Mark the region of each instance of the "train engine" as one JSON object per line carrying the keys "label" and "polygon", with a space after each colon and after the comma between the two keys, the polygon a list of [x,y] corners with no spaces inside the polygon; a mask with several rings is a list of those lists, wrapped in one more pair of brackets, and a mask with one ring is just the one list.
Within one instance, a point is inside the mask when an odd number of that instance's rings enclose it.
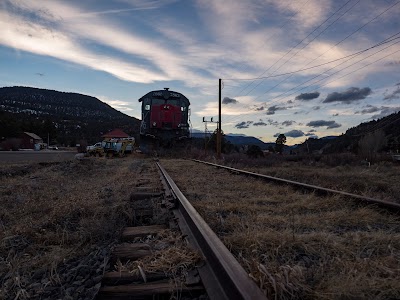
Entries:
{"label": "train engine", "polygon": [[161,147],[166,148],[171,147],[179,142],[190,138],[190,115],[189,111],[190,102],[185,96],[178,92],[170,91],[167,87],[163,90],[151,91],[139,99],[138,101],[142,103],[142,118],[140,128],[140,143],[142,151],[147,151],[151,147]]}

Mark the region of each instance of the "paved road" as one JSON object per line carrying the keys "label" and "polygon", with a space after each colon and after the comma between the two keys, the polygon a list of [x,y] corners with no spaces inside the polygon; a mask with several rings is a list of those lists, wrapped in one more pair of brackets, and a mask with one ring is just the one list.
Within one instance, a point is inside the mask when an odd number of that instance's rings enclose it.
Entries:
{"label": "paved road", "polygon": [[40,151],[0,151],[0,163],[3,164],[22,163],[45,162],[52,162],[69,160],[73,159],[77,153],[76,151],[67,151],[51,150],[49,151],[44,150]]}

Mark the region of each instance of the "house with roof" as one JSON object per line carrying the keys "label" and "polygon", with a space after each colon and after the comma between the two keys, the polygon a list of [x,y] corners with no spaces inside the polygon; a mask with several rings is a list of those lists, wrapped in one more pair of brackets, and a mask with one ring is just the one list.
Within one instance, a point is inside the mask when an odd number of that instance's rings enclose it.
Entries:
{"label": "house with roof", "polygon": [[35,149],[35,144],[43,144],[43,139],[37,135],[33,133],[27,132],[23,132],[20,136],[21,141],[20,148],[25,149]]}
{"label": "house with roof", "polygon": [[120,129],[115,129],[103,135],[102,136],[103,139],[112,139],[125,138],[129,138],[129,135]]}

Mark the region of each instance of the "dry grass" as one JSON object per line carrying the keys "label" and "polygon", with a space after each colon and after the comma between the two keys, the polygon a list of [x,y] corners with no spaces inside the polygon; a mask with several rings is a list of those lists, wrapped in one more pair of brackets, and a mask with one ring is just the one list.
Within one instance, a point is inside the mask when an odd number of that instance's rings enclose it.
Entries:
{"label": "dry grass", "polygon": [[180,233],[169,230],[165,230],[154,237],[149,237],[140,241],[149,245],[153,251],[152,255],[130,262],[130,261],[124,264],[119,263],[115,266],[117,271],[128,271],[132,273],[141,274],[145,277],[145,273],[156,273],[160,272],[164,273],[166,277],[173,278],[177,284],[183,284],[188,271],[195,268],[197,264],[201,262],[201,257],[198,252],[188,247],[187,243]]}
{"label": "dry grass", "polygon": [[57,282],[57,268],[67,261],[86,255],[94,245],[108,245],[116,239],[120,230],[129,222],[128,205],[129,196],[135,185],[137,177],[144,165],[140,160],[131,158],[121,159],[91,159],[80,161],[68,161],[57,163],[46,163],[27,165],[13,165],[5,166],[0,169],[1,184],[0,215],[0,283],[2,287],[0,291],[0,298],[13,299],[22,299],[29,298],[29,290],[25,288],[34,281],[37,274],[43,274],[53,282]]}
{"label": "dry grass", "polygon": [[272,185],[265,182],[237,175],[233,175],[226,171],[188,161],[178,160],[162,160],[163,165],[198,211],[238,259],[269,297],[275,299],[400,299],[400,219],[384,211],[358,205],[346,198],[334,197],[320,197],[295,191],[289,187]]}
{"label": "dry grass", "polygon": [[330,156],[326,156],[326,158],[319,161],[304,158],[300,160],[295,160],[296,156],[279,157],[278,155],[271,155],[271,157],[250,160],[244,157],[240,159],[236,157],[233,159],[228,156],[225,159],[225,164],[229,166],[254,172],[320,186],[349,192],[389,201],[400,202],[400,163],[391,161],[384,161],[373,164],[369,167],[361,164],[360,159],[349,161],[344,164],[339,160],[335,163],[326,163]]}

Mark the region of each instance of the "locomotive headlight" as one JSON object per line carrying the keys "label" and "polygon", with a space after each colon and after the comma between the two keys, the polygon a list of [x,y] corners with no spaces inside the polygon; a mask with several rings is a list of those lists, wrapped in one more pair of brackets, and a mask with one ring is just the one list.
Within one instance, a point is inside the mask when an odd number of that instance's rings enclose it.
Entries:
{"label": "locomotive headlight", "polygon": [[154,127],[158,124],[156,122],[153,122],[153,127]]}

